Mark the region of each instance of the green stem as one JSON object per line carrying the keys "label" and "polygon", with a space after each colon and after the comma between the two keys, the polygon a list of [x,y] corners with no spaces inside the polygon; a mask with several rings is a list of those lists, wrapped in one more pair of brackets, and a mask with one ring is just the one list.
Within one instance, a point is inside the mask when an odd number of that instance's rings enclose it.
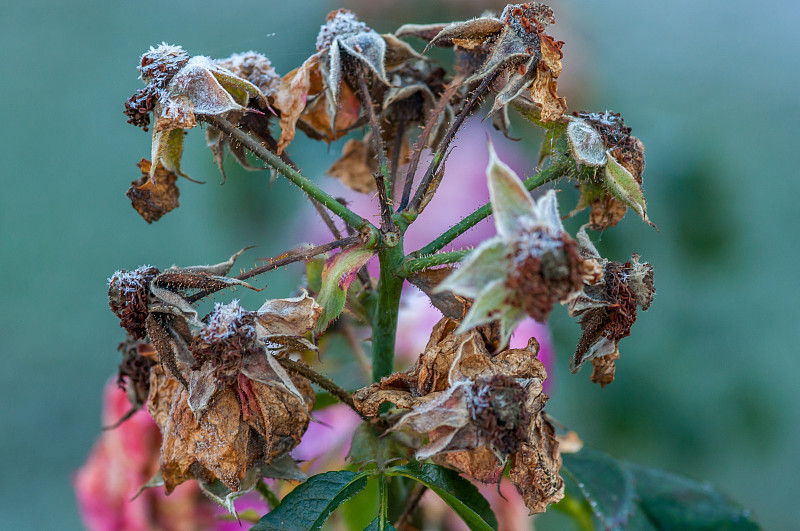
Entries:
{"label": "green stem", "polygon": [[256,483],[256,490],[262,495],[269,506],[270,510],[274,510],[280,503],[280,501],[274,492],[272,492],[262,479]]}
{"label": "green stem", "polygon": [[373,356],[372,367],[373,381],[378,382],[381,378],[390,374],[394,371],[394,352],[400,296],[404,280],[400,273],[404,259],[402,235],[395,246],[385,248],[379,253],[380,271],[377,300],[372,321],[372,334]]}
{"label": "green stem", "polygon": [[388,517],[387,519],[388,509],[388,501],[387,478],[385,474],[381,473],[379,477],[379,528],[382,530],[386,528]]}
{"label": "green stem", "polygon": [[256,140],[224,118],[217,116],[206,115],[202,118],[214,127],[229,135],[249,150],[256,156],[283,175],[309,196],[315,199],[350,226],[359,231],[368,227],[377,230],[366,220],[350,210],[324,191],[319,187],[283,161]]}
{"label": "green stem", "polygon": [[432,267],[458,262],[462,260],[471,250],[460,250],[424,256],[417,258],[409,258],[403,261],[402,273],[405,277]]}
{"label": "green stem", "polygon": [[[490,215],[492,211],[491,203],[487,203],[474,211],[429,244],[409,256],[417,256],[432,255],[451,242],[456,238]],[[564,170],[559,164],[553,164],[542,170],[534,176],[527,179],[523,183],[527,190],[531,191],[538,187],[559,177],[563,174]]]}

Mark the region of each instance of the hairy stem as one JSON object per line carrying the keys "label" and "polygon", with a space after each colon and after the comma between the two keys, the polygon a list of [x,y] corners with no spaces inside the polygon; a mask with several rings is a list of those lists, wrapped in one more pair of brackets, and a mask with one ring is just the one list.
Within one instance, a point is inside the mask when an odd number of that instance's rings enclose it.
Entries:
{"label": "hairy stem", "polygon": [[381,229],[385,232],[392,232],[395,228],[391,217],[392,211],[389,205],[389,195],[387,192],[387,181],[389,174],[388,164],[383,144],[381,128],[364,75],[364,68],[358,68],[358,81],[362,102],[366,110],[370,125],[372,138],[375,150],[377,154],[380,169],[378,173],[373,173],[376,184],[380,206],[381,220]]}
{"label": "hairy stem", "polygon": [[[487,203],[474,211],[429,244],[409,256],[420,256],[431,255],[438,251],[491,214],[492,210],[491,204]],[[523,183],[527,190],[531,191],[546,183],[556,179],[562,175],[564,170],[561,166],[553,164],[542,170],[537,174],[527,179]]]}
{"label": "hairy stem", "polygon": [[390,374],[394,371],[394,354],[399,301],[404,280],[399,273],[404,257],[402,245],[402,236],[396,246],[383,249],[379,254],[380,266],[380,274],[378,287],[377,302],[372,321],[373,358],[372,367],[373,381],[378,382],[381,378]]}
{"label": "hairy stem", "polygon": [[302,362],[292,360],[288,358],[276,358],[281,365],[288,370],[300,375],[327,391],[333,396],[356,412],[362,419],[369,422],[371,419],[363,415],[355,406],[351,394],[328,378],[318,373]]}
{"label": "hairy stem", "polygon": [[471,250],[460,250],[423,256],[418,258],[408,258],[403,262],[402,273],[405,277],[429,268],[461,261]]}
{"label": "hairy stem", "polygon": [[412,211],[419,211],[424,198],[428,191],[451,143],[467,116],[469,116],[483,96],[487,93],[498,72],[484,78],[480,85],[475,89],[470,98],[459,113],[442,140],[438,145],[433,159],[421,181],[419,186],[415,194],[408,207]]}
{"label": "hairy stem", "polygon": [[422,152],[437,122],[439,117],[463,81],[463,75],[453,79],[439,99],[425,126],[414,147],[412,159],[406,174],[405,182],[402,197],[397,211],[405,210],[409,202],[413,180],[419,164]]}
{"label": "hairy stem", "polygon": [[[339,248],[345,247],[362,241],[361,235],[356,235],[334,241],[327,244],[316,246],[292,253],[286,253],[278,257],[268,260],[267,264],[255,268],[235,277],[238,280],[245,280],[267,272],[277,268],[282,267],[295,262],[307,260],[317,255]],[[216,290],[205,290],[185,298],[190,304],[225,288],[225,285]]]}
{"label": "hairy stem", "polygon": [[369,222],[350,210],[282,160],[279,156],[271,152],[262,144],[224,118],[218,116],[206,115],[202,118],[210,124],[230,136],[249,150],[257,157],[278,171],[309,196],[314,198],[349,225],[358,231],[371,226]]}

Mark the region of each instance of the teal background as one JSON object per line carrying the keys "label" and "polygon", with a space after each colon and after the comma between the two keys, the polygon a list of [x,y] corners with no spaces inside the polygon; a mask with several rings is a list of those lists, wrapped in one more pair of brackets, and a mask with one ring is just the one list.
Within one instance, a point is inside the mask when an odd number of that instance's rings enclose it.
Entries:
{"label": "teal background", "polygon": [[[626,259],[634,250],[656,265],[657,299],[622,345],[616,383],[602,390],[583,373],[573,377],[565,368],[579,331],[561,309],[554,312],[553,327],[559,354],[548,411],[588,442],[621,457],[708,480],[753,510],[766,529],[791,529],[800,518],[797,450],[800,446],[800,391],[797,218],[800,184],[796,171],[799,73],[797,25],[800,3],[732,0],[657,2],[566,0],[552,3],[560,20],[551,33],[567,41],[561,85],[571,109],[615,109],[647,146],[645,185],[649,212],[660,233],[629,215],[619,227],[604,234],[600,249],[614,259]],[[222,57],[252,48],[269,55],[279,73],[287,73],[312,52],[317,29],[334,3],[56,1],[5,2],[0,17],[2,193],[0,197],[0,359],[4,365],[0,375],[0,526],[6,529],[82,529],[69,480],[99,433],[100,389],[116,368],[121,331],[107,307],[106,280],[115,270],[150,263],[161,267],[215,262],[246,245],[259,245],[247,257],[270,256],[305,239],[297,212],[306,208],[298,192],[281,179],[270,185],[266,174],[240,172],[231,164],[223,187],[199,132],[191,131],[183,165],[188,174],[209,184],[181,183],[181,208],[148,227],[131,208],[123,193],[138,175],[135,163],[149,155],[149,135],[125,123],[122,104],[140,85],[135,68],[140,53],[163,40],[184,46],[190,53]],[[378,31],[391,31],[402,22],[431,22],[480,14],[481,7],[429,2],[344,2]],[[309,175],[320,175],[338,153],[299,139],[292,150]],[[300,272],[293,268],[269,275],[267,295],[286,296]]]}

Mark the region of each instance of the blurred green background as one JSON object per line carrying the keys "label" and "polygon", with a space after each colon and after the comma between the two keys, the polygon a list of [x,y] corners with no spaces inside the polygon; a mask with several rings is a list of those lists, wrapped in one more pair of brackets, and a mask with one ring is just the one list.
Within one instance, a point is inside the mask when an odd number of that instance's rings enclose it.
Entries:
{"label": "blurred green background", "polygon": [[[559,21],[550,33],[567,42],[560,85],[571,109],[618,110],[647,146],[646,193],[657,233],[631,215],[617,228],[604,234],[600,247],[612,259],[626,259],[634,250],[656,266],[657,299],[623,342],[616,383],[602,390],[584,374],[570,376],[566,362],[580,331],[562,311],[554,311],[553,330],[559,353],[548,410],[588,442],[619,457],[708,480],[751,509],[767,529],[792,529],[799,520],[800,391],[797,217],[800,186],[796,170],[798,106],[797,26],[800,5],[788,2],[686,1],[663,2],[552,0]],[[122,331],[107,308],[106,279],[114,270],[149,263],[162,267],[219,261],[245,245],[259,245],[249,256],[270,256],[305,239],[295,212],[307,208],[296,190],[280,179],[270,186],[266,173],[239,173],[231,164],[223,187],[199,131],[190,132],[183,168],[208,185],[181,184],[181,208],[149,227],[131,208],[123,193],[138,175],[135,163],[149,155],[149,135],[125,123],[122,104],[140,85],[135,67],[140,53],[163,40],[184,46],[190,53],[222,57],[251,48],[267,54],[282,75],[311,54],[317,29],[330,9],[350,6],[374,29],[390,32],[402,22],[430,22],[476,16],[488,4],[479,2],[166,2],[32,1],[4,3],[0,23],[3,192],[0,196],[2,370],[0,374],[0,460],[0,527],[7,529],[82,529],[69,480],[99,433],[101,387],[116,368]],[[314,146],[314,155],[303,157],[304,140],[292,148],[307,173],[319,176],[339,152]],[[285,296],[300,273],[295,268],[270,275],[267,294]]]}

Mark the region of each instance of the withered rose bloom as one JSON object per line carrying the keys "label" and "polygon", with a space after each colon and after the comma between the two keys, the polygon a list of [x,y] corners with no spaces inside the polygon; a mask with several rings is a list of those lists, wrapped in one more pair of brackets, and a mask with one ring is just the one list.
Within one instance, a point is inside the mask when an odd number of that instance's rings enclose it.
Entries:
{"label": "withered rose bloom", "polygon": [[217,305],[200,328],[189,348],[194,360],[189,373],[188,390],[158,366],[152,369],[148,409],[162,430],[161,474],[167,492],[188,479],[198,479],[206,489],[217,480],[229,490],[228,497],[235,497],[252,488],[265,467],[286,456],[299,442],[308,425],[315,395],[308,381],[298,376],[290,376],[274,357],[315,348],[303,336],[313,328],[322,309],[304,292],[299,298],[269,300],[256,312],[245,311],[237,301]]}
{"label": "withered rose bloom", "polygon": [[[404,26],[398,30],[397,35],[412,35],[431,39],[429,45],[452,46],[461,51],[456,61],[467,84],[489,79],[498,91],[491,112],[501,112],[503,116],[496,124],[505,132],[507,127],[506,108],[511,101],[521,96],[538,105],[540,109],[540,120],[547,123],[556,120],[566,111],[566,101],[557,95],[556,80],[562,72],[561,62],[563,42],[557,41],[545,32],[547,26],[555,22],[552,8],[540,3],[508,4],[499,17],[485,16],[444,26],[440,25],[422,26]],[[440,32],[432,34],[438,28]]]}
{"label": "withered rose bloom", "polygon": [[297,126],[310,137],[331,142],[339,138],[362,123],[360,112],[362,104],[357,77],[362,74],[379,102],[382,98],[381,92],[389,85],[386,71],[402,65],[405,61],[419,57],[413,49],[392,35],[380,35],[358,19],[353,12],[341,8],[328,14],[326,24],[322,25],[316,41],[316,52],[299,67],[286,75],[274,97],[275,108],[281,112],[281,134],[278,145],[278,153],[282,153],[292,140]]}
{"label": "withered rose bloom", "polygon": [[463,332],[477,325],[499,320],[501,328],[501,344],[506,345],[516,325],[527,315],[543,323],[556,303],[565,302],[572,294],[581,290],[585,281],[593,281],[600,272],[596,259],[579,255],[577,244],[564,230],[559,213],[555,192],[549,191],[537,201],[533,200],[517,175],[499,159],[490,143],[490,158],[487,174],[491,201],[498,235],[480,244],[454,273],[445,279],[435,290],[439,292],[449,291],[475,300],[459,331]]}
{"label": "withered rose bloom", "polygon": [[617,113],[606,111],[602,113],[580,112],[570,119],[567,130],[570,157],[574,161],[578,175],[588,176],[580,183],[581,199],[574,212],[591,206],[590,227],[595,230],[601,230],[616,225],[624,216],[629,206],[644,220],[652,225],[646,214],[646,203],[642,189],[642,176],[645,164],[645,149],[643,143],[631,134],[631,128],[625,126],[623,118]]}
{"label": "withered rose bloom", "polygon": [[563,481],[559,475],[561,460],[554,431],[543,410],[547,397],[542,386],[547,373],[537,358],[538,344],[533,337],[526,348],[505,350],[492,356],[498,340],[495,327],[483,326],[458,335],[458,321],[445,317],[435,327],[428,345],[413,367],[404,373],[396,373],[354,393],[354,401],[361,412],[368,416],[377,415],[381,404],[387,401],[411,411],[402,415],[391,430],[409,430],[428,436],[428,443],[416,453],[417,460],[432,458],[436,463],[453,468],[479,481],[498,483],[506,464],[510,459],[512,465],[510,476],[532,514],[544,511],[547,505],[563,498]]}
{"label": "withered rose bloom", "polygon": [[212,293],[228,287],[242,286],[255,289],[245,282],[224,276],[229,272],[235,261],[246,249],[242,249],[227,260],[216,265],[193,266],[182,268],[174,266],[162,272],[152,266],[142,266],[132,271],[119,270],[108,279],[110,308],[120,319],[120,324],[133,339],[146,339],[158,352],[159,360],[184,387],[189,385],[183,374],[193,361],[187,347],[192,340],[190,325],[200,326],[197,312],[187,300],[189,292],[203,291]]}
{"label": "withered rose bloom", "polygon": [[615,362],[619,357],[619,341],[628,336],[637,316],[637,306],[646,312],[655,296],[653,267],[648,262],[639,262],[639,256],[634,254],[631,262],[621,263],[602,259],[585,231],[585,226],[578,235],[582,255],[598,260],[602,264],[603,274],[600,280],[592,284],[586,284],[581,292],[574,294],[568,302],[569,316],[579,316],[582,334],[571,363],[570,371],[575,374],[586,361],[591,360],[594,368],[591,380],[604,386],[614,380]]}

